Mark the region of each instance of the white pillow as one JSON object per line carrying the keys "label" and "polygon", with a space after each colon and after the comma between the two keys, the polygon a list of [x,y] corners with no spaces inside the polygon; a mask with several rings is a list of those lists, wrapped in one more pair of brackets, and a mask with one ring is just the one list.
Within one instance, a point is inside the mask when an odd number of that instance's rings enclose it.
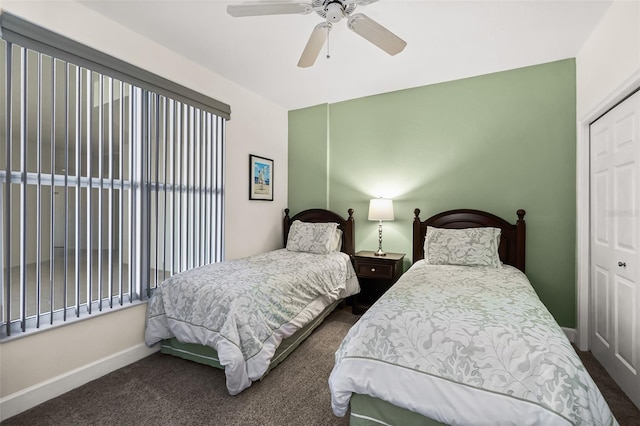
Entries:
{"label": "white pillow", "polygon": [[332,251],[340,251],[342,246],[342,236],[343,234],[342,230],[336,228],[333,239],[331,252]]}
{"label": "white pillow", "polygon": [[476,266],[487,266],[502,267],[498,251],[501,230],[499,228],[485,227],[454,229],[437,228],[428,226],[424,244],[425,261],[430,264],[442,264]]}
{"label": "white pillow", "polygon": [[331,252],[335,246],[335,236],[338,224],[333,222],[325,223],[315,223],[303,222],[296,220],[291,226],[289,231],[286,248],[291,251],[306,252],[324,254]]}

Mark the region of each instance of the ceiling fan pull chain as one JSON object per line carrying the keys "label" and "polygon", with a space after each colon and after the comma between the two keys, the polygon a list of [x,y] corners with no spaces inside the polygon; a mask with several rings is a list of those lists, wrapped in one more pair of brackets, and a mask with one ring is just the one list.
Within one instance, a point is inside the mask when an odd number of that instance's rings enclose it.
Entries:
{"label": "ceiling fan pull chain", "polygon": [[330,27],[327,27],[327,51],[326,58],[329,59],[330,59]]}

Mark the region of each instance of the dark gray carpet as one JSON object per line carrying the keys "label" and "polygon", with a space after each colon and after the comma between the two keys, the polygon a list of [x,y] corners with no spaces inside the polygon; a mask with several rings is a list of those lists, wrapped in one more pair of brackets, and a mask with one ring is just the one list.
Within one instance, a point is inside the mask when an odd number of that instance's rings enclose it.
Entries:
{"label": "dark gray carpet", "polygon": [[[286,361],[267,375],[263,381],[255,383],[248,389],[236,396],[227,395],[223,371],[167,355],[155,354],[62,395],[5,421],[3,425],[200,425],[206,424],[225,425],[348,425],[348,418],[335,418],[330,407],[330,395],[327,383],[334,361],[334,353],[345,334],[358,318],[345,309],[333,312],[319,328],[288,357]],[[621,425],[640,425],[640,412],[619,389],[590,353],[580,353],[583,361],[599,386]]]}
{"label": "dark gray carpet", "polygon": [[640,426],[640,411],[619,387],[614,381],[604,368],[595,358],[591,352],[584,352],[576,350],[576,351],[606,400],[612,412],[621,426]]}

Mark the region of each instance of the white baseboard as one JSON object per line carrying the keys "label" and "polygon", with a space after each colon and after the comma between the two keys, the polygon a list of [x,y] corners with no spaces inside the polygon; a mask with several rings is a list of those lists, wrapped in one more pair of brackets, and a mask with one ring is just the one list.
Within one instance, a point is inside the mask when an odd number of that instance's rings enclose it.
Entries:
{"label": "white baseboard", "polygon": [[577,340],[577,330],[572,328],[568,328],[562,327],[562,329],[570,342],[575,344]]}
{"label": "white baseboard", "polygon": [[0,399],[0,422],[80,386],[159,351],[159,344],[150,349],[144,344],[139,344],[123,351],[45,381]]}

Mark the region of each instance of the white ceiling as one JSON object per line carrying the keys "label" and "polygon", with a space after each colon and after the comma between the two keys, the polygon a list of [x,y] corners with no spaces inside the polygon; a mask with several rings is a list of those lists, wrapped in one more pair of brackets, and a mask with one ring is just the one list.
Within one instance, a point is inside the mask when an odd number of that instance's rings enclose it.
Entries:
{"label": "white ceiling", "polygon": [[326,60],[324,48],[313,67],[301,70],[296,65],[314,26],[323,20],[317,14],[233,18],[226,13],[226,5],[244,3],[216,0],[139,0],[133,1],[91,0],[80,3],[120,23],[289,110],[350,99],[574,57],[608,8],[612,1],[577,0],[427,1],[414,0],[410,1],[380,0],[367,6],[359,6],[355,11],[366,14],[408,42],[406,49],[396,56],[390,56],[348,29],[344,20],[333,26],[329,41],[331,58]]}

